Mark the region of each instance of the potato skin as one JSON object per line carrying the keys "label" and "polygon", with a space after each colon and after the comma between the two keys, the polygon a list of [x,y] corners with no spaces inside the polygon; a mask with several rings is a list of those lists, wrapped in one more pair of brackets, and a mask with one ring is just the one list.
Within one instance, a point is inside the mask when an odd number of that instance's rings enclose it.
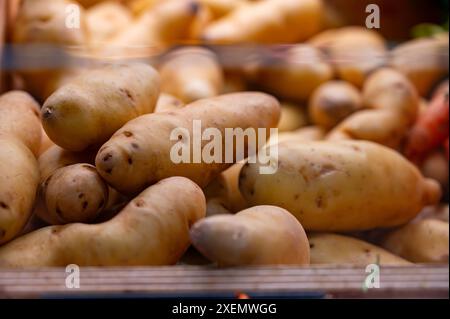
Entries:
{"label": "potato skin", "polygon": [[310,246],[311,264],[348,264],[365,266],[370,264],[389,265],[409,265],[410,262],[381,248],[361,240],[347,236],[329,233],[314,233],[308,235]]}
{"label": "potato skin", "polygon": [[448,76],[449,68],[448,56],[449,46],[449,36],[448,33],[442,36],[431,38],[424,38],[412,40],[404,43],[395,48],[392,52],[391,56],[390,65],[407,76],[414,85],[421,96],[427,96],[431,90],[444,76]]}
{"label": "potato skin", "polygon": [[159,96],[156,107],[154,112],[157,113],[171,111],[179,109],[185,106],[185,104],[179,99],[169,94],[165,93],[161,93]]}
{"label": "potato skin", "polygon": [[37,157],[41,144],[41,133],[40,106],[28,93],[21,91],[11,91],[0,96],[0,134],[7,135],[11,135],[21,140]]}
{"label": "potato skin", "polygon": [[0,249],[0,267],[42,267],[65,266],[69,264],[76,264],[80,266],[126,266],[149,265],[170,265],[176,263],[188,247],[190,242],[189,235],[189,226],[205,216],[205,200],[201,189],[194,183],[182,177],[174,177],[162,181],[147,189],[126,206],[116,217],[104,223],[92,225],[80,224],[71,224],[63,226],[51,226],[43,228],[19,238]]}
{"label": "potato skin", "polygon": [[220,43],[281,43],[301,41],[313,35],[320,30],[322,17],[322,2],[319,0],[285,0],[281,1],[275,0],[264,0],[239,7],[228,15],[209,25],[204,31],[202,35],[202,39],[207,42]]}
{"label": "potato skin", "polygon": [[[190,139],[190,145],[192,149],[193,137],[192,128],[194,120],[201,120],[202,129],[213,127],[220,130],[223,138],[225,137],[224,128],[275,128],[279,120],[280,108],[278,101],[271,96],[261,93],[237,93],[196,101],[177,111],[145,115],[131,121],[118,130],[110,140],[101,147],[96,158],[96,166],[100,174],[109,184],[120,192],[126,194],[133,194],[164,178],[172,176],[183,176],[189,178],[203,188],[222,171],[232,165],[228,163],[183,163],[175,164],[170,157],[172,147],[180,141],[171,141],[170,136],[172,131],[177,128],[184,128],[189,131]],[[202,141],[203,146],[208,142]]]}
{"label": "potato skin", "polygon": [[97,172],[94,166],[87,164],[76,164],[57,169],[41,184],[40,195],[45,202],[45,216],[38,214],[38,216],[53,225],[80,222],[88,223],[94,221],[106,207],[109,197],[109,190],[107,185]]}
{"label": "potato skin", "polygon": [[242,211],[234,215],[221,215],[206,218],[194,224],[190,232],[191,239],[194,247],[209,259],[217,263],[221,266],[264,265],[291,264],[305,265],[309,264],[309,243],[304,230],[300,223],[287,211],[281,208],[273,206],[257,206]]}
{"label": "potato skin", "polygon": [[12,239],[20,233],[27,222],[31,215],[39,181],[39,173],[37,161],[29,149],[19,140],[13,137],[0,134],[0,234],[0,245],[5,243]]}
{"label": "potato skin", "polygon": [[253,79],[256,83],[269,92],[283,98],[294,101],[303,102],[307,100],[315,89],[320,85],[332,79],[334,71],[326,60],[324,55],[317,49],[309,45],[301,44],[292,46],[281,56],[269,57],[259,62]]}
{"label": "potato skin", "polygon": [[220,65],[214,53],[207,49],[191,47],[186,47],[172,52],[167,56],[159,69],[161,80],[161,91],[174,95],[187,104],[200,99],[213,97],[219,95],[224,85],[224,76]]}
{"label": "potato skin", "polygon": [[309,104],[309,114],[311,119],[314,124],[322,126],[326,129],[331,129],[348,116],[362,108],[362,98],[356,87],[344,81],[329,81],[318,87],[312,94]]}
{"label": "potato skin", "polygon": [[331,131],[326,139],[333,140],[352,139],[373,141],[393,148],[397,148],[404,137],[417,118],[419,107],[419,97],[416,90],[410,81],[402,74],[394,69],[384,68],[377,71],[370,76],[365,83],[362,94],[364,107],[368,110],[362,110],[351,115],[344,120]]}
{"label": "potato skin", "polygon": [[382,241],[382,247],[412,262],[419,263],[448,263],[449,259],[449,223],[435,219],[424,219],[409,223],[387,234]]}
{"label": "potato skin", "polygon": [[436,203],[440,200],[441,193],[439,185],[432,180],[424,179],[417,168],[395,151],[374,143],[359,141],[339,142],[281,143],[278,148],[279,171],[271,175],[259,175],[258,164],[248,164],[242,169],[240,177],[240,188],[243,195],[250,205],[275,205],[285,208],[295,215],[308,231],[355,231],[403,224],[416,216],[424,206]]}
{"label": "potato skin", "polygon": [[94,151],[86,152],[69,152],[55,145],[39,157],[40,183],[36,214],[43,220],[50,224],[54,225],[65,224],[73,222],[91,222],[110,205],[116,204],[112,197],[116,195],[114,190],[108,188],[107,184],[100,176],[93,165],[89,165],[94,163],[96,153]]}
{"label": "potato skin", "polygon": [[154,111],[159,93],[159,76],[152,67],[142,64],[129,64],[127,65],[112,65],[84,73],[59,89],[47,99],[42,109],[42,119],[44,128],[49,137],[58,145],[70,151],[82,151],[88,148],[105,142],[114,132],[131,119]]}

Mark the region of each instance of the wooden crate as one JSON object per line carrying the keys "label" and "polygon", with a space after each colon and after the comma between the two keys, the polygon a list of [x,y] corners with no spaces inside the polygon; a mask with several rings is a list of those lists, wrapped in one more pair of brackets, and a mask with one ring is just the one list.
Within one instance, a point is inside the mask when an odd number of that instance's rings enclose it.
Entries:
{"label": "wooden crate", "polygon": [[449,298],[449,265],[417,265],[405,267],[382,266],[380,272],[380,288],[364,289],[363,287],[366,276],[365,267],[329,265],[325,266],[295,267],[282,266],[272,267],[246,267],[222,269],[200,266],[146,267],[86,268],[80,269],[80,289],[67,289],[65,283],[67,274],[63,268],[54,268],[30,270],[16,270],[0,269],[0,298],[47,298],[106,297],[145,297],[150,298],[173,297],[213,297],[226,298],[236,296],[237,293],[244,293],[254,298],[260,297],[285,298]]}

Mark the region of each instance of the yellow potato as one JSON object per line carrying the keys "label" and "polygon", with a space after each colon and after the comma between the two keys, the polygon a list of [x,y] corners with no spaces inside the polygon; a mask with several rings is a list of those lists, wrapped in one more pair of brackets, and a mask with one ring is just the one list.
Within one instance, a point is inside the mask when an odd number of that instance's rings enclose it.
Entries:
{"label": "yellow potato", "polygon": [[448,32],[446,35],[435,38],[422,38],[409,41],[399,46],[392,51],[390,65],[406,75],[414,85],[421,96],[427,96],[431,90],[444,76],[448,76],[449,66],[448,58],[449,46]]}
{"label": "yellow potato", "polygon": [[37,156],[40,150],[42,133],[40,115],[40,106],[28,93],[21,91],[11,91],[0,96],[0,135],[10,135],[20,140],[26,146]]}
{"label": "yellow potato", "polygon": [[211,11],[215,19],[223,17],[237,9],[243,5],[247,4],[250,2],[247,0],[198,0]]}
{"label": "yellow potato", "polygon": [[[65,54],[71,56],[78,52],[82,52],[87,49],[89,34],[85,17],[85,11],[80,7],[76,1],[66,0],[23,0],[18,15],[13,28],[12,41],[16,44],[26,46],[20,51],[36,51],[38,55],[46,55],[48,62],[43,65],[39,65],[19,72],[24,79],[26,86],[28,92],[40,99],[46,99],[48,92],[54,86],[53,82],[59,82],[59,78],[66,74],[67,56],[62,55],[53,47],[56,46],[65,51]],[[75,27],[67,27],[68,23],[73,23]],[[71,17],[79,18],[79,27],[76,25],[78,20]],[[45,49],[38,49],[43,46]]]}
{"label": "yellow potato", "polygon": [[344,81],[331,81],[323,84],[316,89],[313,93],[309,103],[309,114],[311,119],[314,124],[321,126],[329,130],[351,114],[362,108],[362,97],[356,87]]}
{"label": "yellow potato", "polygon": [[311,264],[348,264],[366,266],[370,264],[389,265],[410,265],[408,261],[385,250],[369,243],[352,237],[328,233],[316,233],[308,235],[310,246]]}
{"label": "yellow potato", "polygon": [[347,141],[341,142],[281,143],[278,147],[278,169],[275,174],[259,174],[259,163],[248,164],[241,170],[240,181],[241,193],[250,205],[275,205],[285,208],[295,215],[305,228],[310,231],[356,231],[400,225],[414,218],[424,206],[438,203],[441,195],[440,187],[435,181],[424,178],[416,167],[395,151],[375,143],[360,141]]}
{"label": "yellow potato", "polygon": [[162,181],[144,191],[124,208],[119,214],[109,221],[99,224],[92,225],[80,224],[71,224],[63,226],[49,226],[30,233],[0,248],[0,267],[46,267],[65,266],[69,264],[76,264],[80,266],[127,266],[150,265],[171,265],[176,263],[190,245],[189,232],[189,227],[205,216],[205,200],[201,189],[194,183],[184,178],[174,177]]}
{"label": "yellow potato", "polygon": [[109,188],[97,172],[94,166],[88,164],[94,162],[95,152],[87,152],[75,153],[64,150],[57,146],[53,146],[39,158],[39,169],[41,174],[38,202],[38,208],[35,213],[43,220],[52,225],[64,224],[76,222],[92,222],[108,208],[114,205],[117,195],[115,191]]}
{"label": "yellow potato", "polygon": [[202,35],[202,39],[207,42],[220,43],[244,43],[248,42],[257,43],[290,43],[307,39],[319,31],[322,26],[322,1],[318,0],[263,0],[238,7],[228,15],[209,25],[204,31]]}
{"label": "yellow potato", "polygon": [[87,10],[86,13],[86,21],[90,36],[90,44],[97,45],[103,44],[122,30],[132,23],[133,19],[132,15],[128,8],[115,1],[104,1]]}
{"label": "yellow potato", "polygon": [[293,131],[302,127],[306,125],[308,121],[307,116],[305,110],[302,106],[294,104],[288,103],[281,103],[281,114],[280,121],[278,127],[279,132]]}
{"label": "yellow potato", "polygon": [[159,69],[161,80],[161,91],[173,95],[186,103],[190,103],[199,99],[213,97],[219,95],[224,84],[223,73],[216,56],[213,52],[206,49],[193,47],[186,47],[172,52],[167,56]]}
{"label": "yellow potato", "polygon": [[309,44],[327,51],[336,68],[340,78],[358,87],[362,87],[367,76],[372,72],[383,65],[387,57],[386,46],[385,41],[381,35],[375,31],[360,27],[346,27],[337,29],[325,31],[309,40]]}
{"label": "yellow potato", "polygon": [[41,184],[40,195],[45,202],[46,215],[39,214],[39,217],[51,224],[64,224],[76,222],[91,222],[101,214],[107,206],[109,197],[109,190],[107,185],[97,172],[94,166],[86,164],[75,164],[58,169],[48,178]]}
{"label": "yellow potato", "polygon": [[192,227],[190,234],[193,246],[209,259],[222,266],[261,265],[268,265],[291,264],[305,265],[309,264],[310,256],[308,239],[302,226],[289,212],[281,208],[273,206],[257,206],[242,211],[234,215],[224,215],[209,217],[198,222]]}
{"label": "yellow potato", "polygon": [[449,261],[449,223],[440,220],[432,219],[425,219],[412,222],[388,233],[382,241],[382,247],[412,262],[421,263],[444,263]]}
{"label": "yellow potato", "polygon": [[333,70],[319,50],[307,45],[296,45],[290,48],[280,57],[271,57],[259,63],[254,79],[256,83],[260,85],[269,92],[286,99],[298,101],[306,101],[314,90],[320,85],[332,79],[333,75]]}
{"label": "yellow potato", "polygon": [[[177,111],[145,115],[129,122],[116,132],[112,138],[100,148],[96,160],[96,166],[100,174],[109,184],[120,192],[126,194],[133,194],[164,178],[172,176],[182,176],[190,178],[203,188],[222,171],[229,167],[233,163],[227,163],[223,158],[228,149],[236,145],[226,145],[220,160],[214,160],[210,163],[206,163],[202,159],[194,160],[192,152],[194,140],[202,139],[194,131],[194,120],[199,121],[202,129],[214,128],[220,131],[220,139],[215,137],[214,141],[219,141],[221,145],[225,144],[225,128],[232,128],[251,129],[263,128],[267,139],[268,129],[276,126],[279,119],[280,108],[277,100],[270,96],[262,93],[237,93],[196,101]],[[180,163],[175,163],[170,153],[181,144],[189,151],[189,160],[179,159]],[[202,140],[199,146],[203,152],[208,144],[211,148],[212,141]],[[243,157],[247,156],[247,150],[248,139],[245,140]],[[182,128],[184,133],[178,133]]]}
{"label": "yellow potato", "polygon": [[39,181],[39,172],[37,162],[33,154],[21,141],[10,135],[4,135],[0,133],[0,245],[9,241],[18,235],[22,230],[30,218],[33,209],[33,205]]}
{"label": "yellow potato", "polygon": [[81,151],[105,142],[113,133],[130,120],[144,114],[153,112],[159,95],[159,76],[153,68],[144,64],[137,63],[125,65],[111,65],[84,73],[59,89],[47,99],[42,109],[42,119],[44,128],[49,137],[58,145],[70,151]]}
{"label": "yellow potato", "polygon": [[107,51],[114,50],[125,50],[125,54],[129,50],[139,48],[143,49],[168,45],[179,41],[188,39],[190,35],[192,26],[195,22],[200,11],[201,7],[198,1],[194,0],[172,0],[159,3],[153,8],[148,9],[140,16],[128,27],[111,39],[111,41],[106,49]]}
{"label": "yellow potato", "polygon": [[179,109],[185,106],[183,102],[177,98],[169,94],[165,93],[161,93],[159,96],[156,107],[155,108],[155,113],[171,111]]}
{"label": "yellow potato", "polygon": [[367,80],[363,89],[363,105],[369,110],[363,110],[355,113],[348,117],[344,120],[332,130],[327,138],[331,140],[352,139],[373,141],[393,148],[397,147],[415,121],[418,114],[420,101],[417,92],[414,87],[404,75],[397,71],[387,68],[379,70],[371,75]]}

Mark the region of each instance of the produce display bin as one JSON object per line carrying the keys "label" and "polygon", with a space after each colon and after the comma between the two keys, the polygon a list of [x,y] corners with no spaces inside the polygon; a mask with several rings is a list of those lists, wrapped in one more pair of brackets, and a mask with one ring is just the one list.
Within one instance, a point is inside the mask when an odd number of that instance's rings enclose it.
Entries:
{"label": "produce display bin", "polygon": [[[64,268],[28,268],[24,269],[0,268],[0,298],[32,298],[36,299],[73,298],[239,298],[243,295],[247,298],[419,298],[449,298],[449,273],[448,262],[440,263],[421,263],[398,266],[380,265],[380,286],[375,288],[367,288],[366,281],[371,272],[364,266],[334,264],[302,266],[249,266],[221,268],[210,265],[189,265],[180,263],[174,266],[104,267],[82,267],[79,287],[72,289],[67,286],[68,271]],[[16,75],[16,71],[22,71],[28,67],[48,63],[52,67],[56,65],[87,69],[106,63],[141,61],[153,64],[162,61],[166,56],[167,48],[151,47],[147,46],[128,49],[127,58],[122,57],[113,50],[101,58],[91,56],[79,48],[55,46],[19,46],[11,44],[10,40],[15,17],[21,1],[0,0],[0,84],[0,92],[23,88],[23,83]],[[211,45],[207,47],[216,54],[222,65],[231,72],[241,69],[252,69],[256,56],[282,54],[293,45]],[[392,29],[386,32],[400,38],[405,36],[404,32]],[[411,13],[408,17],[410,25],[415,25],[420,18]],[[448,51],[436,53],[442,61],[448,60]],[[329,1],[335,6],[342,9],[343,1]],[[348,55],[349,59],[361,59],[365,57]],[[16,56],[13,66],[9,58],[12,54]],[[183,43],[176,46],[181,48],[191,43]],[[432,18],[435,12],[428,12],[428,17]],[[393,41],[389,44],[394,47],[397,41]],[[298,63],[312,63],[306,60]],[[38,220],[30,221],[39,225]],[[348,23],[358,23],[360,19]],[[376,55],[369,58],[376,59]]]}

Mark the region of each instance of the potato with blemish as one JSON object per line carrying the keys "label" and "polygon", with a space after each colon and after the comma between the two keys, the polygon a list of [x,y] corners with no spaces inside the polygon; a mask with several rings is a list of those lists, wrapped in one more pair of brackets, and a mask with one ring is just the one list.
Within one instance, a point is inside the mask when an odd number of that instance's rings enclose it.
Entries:
{"label": "potato with blemish", "polygon": [[256,83],[269,92],[285,99],[297,101],[306,101],[318,86],[332,79],[333,75],[333,70],[326,60],[324,55],[320,51],[309,45],[300,44],[291,47],[280,55],[274,55],[270,54],[257,63],[256,70],[252,78]]}
{"label": "potato with blemish", "polygon": [[0,245],[5,243],[16,237],[22,230],[28,221],[32,213],[34,201],[39,183],[39,171],[37,162],[32,152],[18,139],[10,135],[5,135],[0,132]]}
{"label": "potato with blemish", "polygon": [[176,263],[190,245],[189,230],[190,226],[205,216],[205,200],[202,191],[196,184],[185,178],[179,177],[174,177],[162,181],[145,190],[125,207],[119,214],[109,221],[100,224],[90,225],[77,223],[63,226],[49,226],[30,233],[17,239],[0,248],[0,267],[64,267],[69,264],[76,264],[80,266],[132,266],[155,265],[172,265]]}
{"label": "potato with blemish", "polygon": [[65,149],[72,151],[82,151],[88,148],[100,145],[109,139],[112,135],[116,131],[128,121],[141,115],[153,112],[159,95],[159,89],[160,83],[158,74],[152,67],[144,64],[137,63],[135,64],[128,64],[110,65],[84,73],[59,89],[47,99],[41,111],[44,129],[50,138],[58,145]]}
{"label": "potato with blemish", "polygon": [[410,262],[381,248],[362,240],[342,235],[327,233],[314,233],[308,235],[310,246],[311,264],[341,264],[366,266],[370,264],[389,265],[409,265]]}
{"label": "potato with blemish", "polygon": [[159,96],[155,109],[155,113],[163,112],[172,111],[179,109],[185,106],[185,104],[179,99],[174,96],[171,95],[166,93],[161,93]]}
{"label": "potato with blemish", "polygon": [[[142,116],[129,122],[116,132],[112,138],[100,148],[96,158],[96,166],[100,174],[112,187],[125,194],[133,194],[164,178],[172,176],[182,176],[190,178],[203,188],[222,171],[229,167],[234,162],[239,161],[235,143],[225,145],[226,128],[255,129],[255,138],[258,139],[258,128],[264,128],[264,138],[268,138],[270,128],[275,128],[279,120],[280,108],[278,101],[268,94],[247,92],[243,93],[230,94],[208,99],[199,100],[176,111],[151,114]],[[193,129],[195,121],[201,121],[201,129],[210,128],[215,128],[216,136],[199,141],[203,133]],[[199,151],[198,155],[215,153],[211,163],[205,162],[200,158],[194,159],[194,153]],[[247,138],[243,145],[243,159],[249,154]],[[216,142],[226,146],[221,154],[215,147]],[[226,161],[224,157],[229,149],[233,150],[232,158]],[[194,139],[200,142],[194,151]]]}
{"label": "potato with blemish", "polygon": [[414,221],[390,232],[381,240],[382,247],[412,262],[419,263],[448,263],[449,259],[449,223],[447,222],[435,219],[425,219]]}
{"label": "potato with blemish", "polygon": [[331,81],[323,84],[314,91],[311,97],[308,108],[310,117],[313,123],[323,127],[328,130],[332,128],[351,114],[361,109],[362,107],[362,97],[356,87],[344,81]]}
{"label": "potato with blemish", "polygon": [[203,48],[187,47],[169,53],[165,58],[159,70],[161,78],[161,91],[173,95],[186,103],[190,103],[197,100],[216,96],[220,94],[224,83],[223,73],[216,56],[213,52]]}
{"label": "potato with blemish", "polygon": [[189,233],[194,247],[209,259],[221,266],[266,265],[286,265],[290,264],[303,265],[309,265],[310,256],[308,239],[302,225],[287,211],[281,208],[273,206],[257,206],[242,211],[234,215],[222,215],[205,218],[194,225]]}
{"label": "potato with blemish", "polygon": [[218,43],[277,43],[290,43],[304,40],[310,37],[319,31],[322,25],[322,1],[318,0],[263,0],[245,5],[239,7],[228,15],[209,25],[204,31],[202,35],[202,39],[207,42]]}
{"label": "potato with blemish", "polygon": [[273,174],[259,174],[259,163],[248,164],[241,170],[240,181],[241,193],[250,205],[276,205],[286,209],[296,216],[306,230],[313,231],[357,231],[400,225],[414,218],[425,206],[435,204],[440,201],[441,193],[440,185],[433,180],[425,179],[417,168],[397,152],[376,143],[361,141],[349,141],[335,142],[324,141],[320,142],[300,143],[285,142],[278,145],[278,170]]}
{"label": "potato with blemish", "polygon": [[424,38],[412,40],[402,44],[395,48],[392,52],[390,61],[390,65],[407,76],[414,85],[421,96],[427,96],[431,90],[444,76],[448,76],[449,68],[448,56],[449,48],[448,33],[442,36],[431,38]]}
{"label": "potato with blemish", "polygon": [[40,106],[28,93],[21,91],[11,91],[0,96],[0,135],[10,135],[20,140],[26,146],[37,156],[41,145],[41,139],[42,133],[40,115]]}
{"label": "potato with blemish", "polygon": [[99,175],[95,167],[88,163],[94,163],[95,151],[76,153],[67,151],[57,146],[53,146],[39,158],[40,180],[38,203],[42,208],[36,210],[36,214],[43,220],[52,225],[64,224],[76,222],[82,222],[86,223],[94,221],[107,207],[114,204],[115,191],[109,188],[105,181]]}
{"label": "potato with blemish", "polygon": [[419,97],[415,88],[409,80],[401,73],[392,69],[385,68],[373,73],[367,80],[362,91],[363,105],[368,110],[362,110],[351,115],[344,120],[333,129],[326,139],[333,140],[352,139],[373,141],[396,149],[415,121],[419,110]]}

